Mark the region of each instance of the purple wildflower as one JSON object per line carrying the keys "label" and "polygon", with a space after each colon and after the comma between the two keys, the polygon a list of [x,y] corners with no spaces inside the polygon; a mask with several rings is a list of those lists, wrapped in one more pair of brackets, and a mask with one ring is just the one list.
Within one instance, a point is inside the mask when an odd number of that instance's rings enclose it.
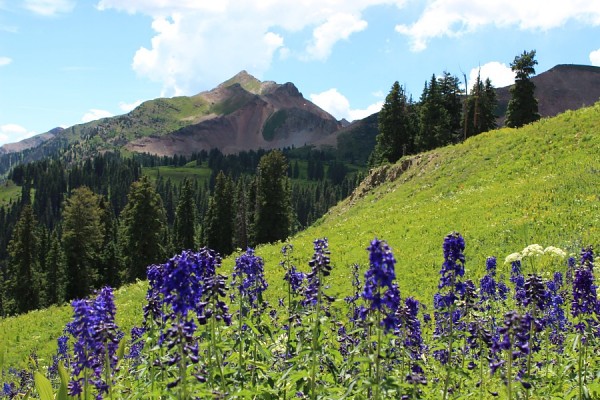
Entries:
{"label": "purple wildflower", "polygon": [[380,312],[383,316],[381,322],[386,332],[396,328],[397,322],[395,314],[400,304],[400,294],[397,285],[393,282],[395,279],[395,265],[396,261],[390,248],[385,241],[381,241],[375,238],[367,249],[369,253],[370,268],[365,272],[365,282],[362,294],[362,298],[368,303],[368,307],[362,319],[366,318],[366,313],[371,313]]}
{"label": "purple wildflower", "polygon": [[332,267],[330,261],[327,238],[314,240],[314,255],[309,264],[311,268],[311,272],[306,275],[308,285],[305,291],[305,300],[301,303],[305,306],[309,305],[313,306],[317,305],[318,299],[318,295],[321,290],[321,277],[327,276],[331,273]]}
{"label": "purple wildflower", "polygon": [[573,317],[577,317],[581,315],[589,315],[598,312],[597,287],[594,283],[593,266],[593,253],[591,247],[582,249],[581,265],[576,269],[573,281],[573,285],[571,309],[571,313]]}
{"label": "purple wildflower", "polygon": [[249,299],[251,307],[255,308],[257,306],[256,302],[262,300],[262,293],[267,289],[268,285],[264,277],[264,263],[262,258],[255,255],[253,249],[249,248],[244,254],[236,258],[236,263],[234,268],[234,272],[232,276],[237,282],[240,295]]}
{"label": "purple wildflower", "polygon": [[[69,393],[74,396],[78,395],[83,391],[83,386],[94,385],[98,391],[99,396],[109,391],[109,387],[113,383],[104,381],[103,369],[107,364],[113,373],[116,368],[117,358],[116,354],[120,337],[118,328],[114,322],[115,310],[112,289],[105,286],[98,294],[94,300],[73,300],[72,305],[74,312],[73,320],[67,324],[66,330],[76,340],[73,347],[74,355],[71,365],[73,374],[71,382],[69,382]],[[89,370],[92,374],[85,383],[81,375],[84,370]]]}

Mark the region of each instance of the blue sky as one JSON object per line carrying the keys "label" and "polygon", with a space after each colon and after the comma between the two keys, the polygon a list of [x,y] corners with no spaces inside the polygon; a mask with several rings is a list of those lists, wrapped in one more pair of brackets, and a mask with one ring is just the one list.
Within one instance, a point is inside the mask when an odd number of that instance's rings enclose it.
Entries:
{"label": "blue sky", "polygon": [[142,101],[177,95],[191,95],[210,89],[244,69],[259,79],[294,83],[305,96],[340,119],[358,119],[377,111],[394,81],[398,80],[415,99],[419,98],[426,80],[445,71],[458,76],[474,77],[478,68],[498,87],[509,85],[513,78],[508,64],[524,50],[537,50],[538,74],[558,64],[600,65],[600,0],[277,0],[0,0],[0,144],[17,141],[59,126],[66,127],[101,117],[126,113]]}

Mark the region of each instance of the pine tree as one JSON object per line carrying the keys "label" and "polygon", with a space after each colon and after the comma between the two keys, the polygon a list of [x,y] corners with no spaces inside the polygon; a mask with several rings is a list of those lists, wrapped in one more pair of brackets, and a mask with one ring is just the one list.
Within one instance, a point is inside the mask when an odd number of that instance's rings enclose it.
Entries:
{"label": "pine tree", "polygon": [[196,204],[194,198],[194,194],[191,181],[187,178],[183,181],[176,209],[173,231],[174,231],[174,238],[175,250],[178,252],[184,249],[195,250],[196,226],[197,217],[196,214]]}
{"label": "pine tree", "polygon": [[467,101],[467,116],[466,121],[467,125],[466,134],[468,137],[497,128],[495,110],[497,106],[497,97],[496,92],[489,78],[482,82],[479,73]]}
{"label": "pine tree", "polygon": [[284,156],[280,151],[276,150],[268,153],[261,158],[257,169],[256,204],[254,227],[253,227],[256,243],[268,243],[286,239],[291,232],[292,224],[291,191],[288,178],[286,174],[287,170],[287,161]]}
{"label": "pine tree", "polygon": [[46,269],[46,300],[49,305],[58,304],[62,303],[65,299],[65,283],[67,278],[64,254],[56,232],[53,232],[50,236],[49,246],[45,261]]}
{"label": "pine tree", "polygon": [[98,266],[103,243],[103,232],[101,220],[100,197],[91,191],[88,187],[83,186],[74,190],[66,202],[63,217],[63,235],[62,240],[67,267],[66,298],[71,299],[84,297],[90,294],[98,280]]}
{"label": "pine tree", "polygon": [[421,97],[420,112],[420,127],[419,134],[417,138],[417,151],[425,151],[448,144],[451,140],[451,117],[444,105],[444,101],[438,81],[434,74],[427,85],[426,83]]}
{"label": "pine tree", "polygon": [[22,209],[19,220],[15,226],[11,240],[8,246],[9,260],[4,285],[7,293],[4,306],[7,313],[23,313],[39,307],[40,277],[38,253],[39,239],[38,225],[31,206],[27,203]]}
{"label": "pine tree", "polygon": [[223,255],[228,255],[232,253],[233,249],[233,183],[231,179],[224,174],[222,170],[216,176],[213,194],[210,198],[207,214],[205,218],[205,228],[203,236],[205,242],[207,246]]}
{"label": "pine tree", "polygon": [[237,180],[234,197],[234,206],[233,245],[235,248],[246,249],[249,245],[249,236],[248,229],[249,223],[248,216],[250,211],[248,198],[248,194],[246,190],[247,180],[242,177]]}
{"label": "pine tree", "polygon": [[121,254],[125,267],[126,279],[131,282],[136,279],[145,279],[148,266],[161,261],[165,256],[164,244],[166,225],[166,216],[162,201],[147,177],[143,176],[140,180],[132,183],[127,203],[121,215],[121,220],[119,236]]}
{"label": "pine tree", "polygon": [[376,138],[376,146],[372,156],[370,157],[372,166],[378,165],[385,162],[395,162],[404,155],[412,153],[415,136],[415,131],[414,127],[411,123],[410,112],[410,106],[403,88],[397,81],[393,84],[389,93],[386,97],[384,105],[378,115],[378,128],[379,132]]}
{"label": "pine tree", "polygon": [[538,103],[535,97],[535,84],[531,81],[530,77],[535,74],[534,66],[538,63],[535,59],[536,51],[532,50],[528,52],[524,51],[520,56],[516,56],[514,60],[510,65],[512,70],[516,74],[514,86],[510,89],[511,95],[511,99],[508,104],[506,115],[505,125],[509,127],[520,127],[526,124],[539,120]]}

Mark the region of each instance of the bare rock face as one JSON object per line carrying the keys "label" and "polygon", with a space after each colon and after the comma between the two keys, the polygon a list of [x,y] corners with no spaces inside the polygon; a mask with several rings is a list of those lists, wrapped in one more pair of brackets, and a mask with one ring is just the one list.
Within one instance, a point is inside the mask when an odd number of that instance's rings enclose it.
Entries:
{"label": "bare rock face", "polygon": [[332,116],[306,99],[292,83],[278,84],[271,82],[261,82],[244,71],[210,91],[197,95],[214,110],[196,123],[191,124],[166,135],[153,135],[137,139],[124,146],[132,151],[164,155],[180,154],[189,155],[194,152],[216,148],[227,154],[246,150],[269,149],[312,144],[332,134],[341,128],[341,124]]}

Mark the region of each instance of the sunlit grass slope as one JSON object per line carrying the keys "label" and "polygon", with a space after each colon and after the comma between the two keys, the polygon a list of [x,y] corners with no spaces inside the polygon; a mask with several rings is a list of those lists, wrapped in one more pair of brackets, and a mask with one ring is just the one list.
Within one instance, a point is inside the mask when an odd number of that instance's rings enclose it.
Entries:
{"label": "sunlit grass slope", "polygon": [[[581,245],[593,244],[597,250],[600,239],[600,102],[593,107],[563,114],[520,129],[503,129],[483,134],[459,144],[402,160],[394,166],[385,167],[370,176],[370,182],[382,183],[373,188],[364,183],[365,195],[341,203],[315,225],[289,240],[294,246],[293,258],[297,266],[308,271],[307,263],[312,254],[312,240],[322,237],[328,237],[334,271],[325,283],[340,300],[351,293],[350,264],[360,263],[364,268],[368,261],[365,248],[375,236],[388,241],[397,259],[396,273],[402,296],[414,296],[428,305],[436,289],[442,257],[441,244],[445,235],[454,230],[461,232],[466,241],[467,275],[475,280],[482,275],[486,256],[495,255],[502,261],[506,255],[533,243],[560,247],[577,254]],[[57,307],[0,322],[0,347],[5,366],[21,362],[34,348],[42,358],[48,360],[55,347],[55,339],[70,316],[70,307]],[[145,284],[139,283],[117,291],[118,322],[125,330],[141,322]],[[283,295],[280,244],[258,247],[257,254],[264,258],[269,282],[268,299],[273,302]],[[232,269],[234,256],[224,261],[224,273]]]}

